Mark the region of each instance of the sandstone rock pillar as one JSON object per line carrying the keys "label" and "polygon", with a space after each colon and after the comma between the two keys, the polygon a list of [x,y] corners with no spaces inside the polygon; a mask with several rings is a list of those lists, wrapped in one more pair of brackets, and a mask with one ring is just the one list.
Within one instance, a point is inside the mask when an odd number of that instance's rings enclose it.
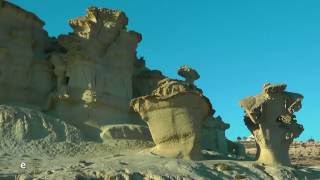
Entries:
{"label": "sandstone rock pillar", "polygon": [[132,100],[131,105],[135,111],[139,113],[143,120],[145,120],[149,126],[152,137],[156,145],[152,150],[155,154],[170,157],[189,159],[196,160],[202,159],[200,143],[200,131],[203,123],[212,113],[212,108],[209,101],[195,86],[184,81],[174,80],[166,78],[166,79],[160,81],[157,89],[153,91],[151,95],[140,97]]}
{"label": "sandstone rock pillar", "polygon": [[294,113],[295,112],[300,110],[303,96],[299,94],[285,91],[287,85],[283,84],[274,85],[270,84],[265,84],[261,94],[243,99],[240,103],[241,107],[243,107],[245,111],[245,117],[244,119],[245,123],[254,136],[258,147],[257,160],[263,163],[273,165],[290,165],[290,161],[288,152],[290,144],[292,143],[294,138],[298,137],[303,132],[303,126],[297,123]]}

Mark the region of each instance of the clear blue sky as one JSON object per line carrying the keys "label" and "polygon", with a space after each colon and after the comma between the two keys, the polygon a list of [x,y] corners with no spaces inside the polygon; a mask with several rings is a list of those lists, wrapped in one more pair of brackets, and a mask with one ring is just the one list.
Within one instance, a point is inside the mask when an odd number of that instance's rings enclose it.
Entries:
{"label": "clear blue sky", "polygon": [[91,6],[105,7],[124,10],[129,18],[129,28],[143,34],[143,40],[138,49],[138,54],[145,57],[148,66],[153,69],[158,69],[170,77],[177,78],[176,70],[180,65],[187,64],[197,69],[202,78],[197,81],[197,85],[204,90],[205,95],[209,97],[218,115],[222,116],[226,122],[231,123],[231,128],[226,132],[229,138],[234,139],[238,136],[247,136],[249,132],[243,122],[243,112],[238,103],[243,97],[259,93],[263,83],[268,82],[276,83],[281,82],[287,83],[289,91],[302,93],[305,97],[302,110],[297,115],[298,121],[304,125],[305,130],[299,139],[315,138],[320,139],[320,51],[320,0],[286,0],[280,1],[270,0],[266,1],[246,0],[173,0],[141,0],[137,1],[129,0],[48,0],[44,1],[34,0],[11,0],[15,3],[26,9],[35,13],[46,22],[45,29],[53,36],[72,31],[67,23],[68,19],[85,14],[86,7]]}

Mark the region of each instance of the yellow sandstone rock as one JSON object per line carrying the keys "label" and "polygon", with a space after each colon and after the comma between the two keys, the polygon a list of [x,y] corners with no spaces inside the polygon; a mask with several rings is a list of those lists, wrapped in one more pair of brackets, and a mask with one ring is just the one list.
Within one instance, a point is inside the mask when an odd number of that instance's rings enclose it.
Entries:
{"label": "yellow sandstone rock", "polygon": [[292,143],[294,138],[298,137],[302,132],[304,130],[302,125],[298,124],[295,118],[294,112],[299,111],[301,107],[303,96],[299,94],[285,91],[287,85],[283,84],[271,85],[273,84],[265,84],[261,94],[243,99],[240,103],[241,107],[243,107],[245,111],[245,123],[254,136],[258,147],[257,158],[259,162],[272,165],[290,165],[290,161],[288,153],[290,144]]}
{"label": "yellow sandstone rock", "polygon": [[202,95],[201,91],[192,84],[184,81],[174,80],[166,78],[160,81],[157,89],[153,91],[151,95],[140,97],[132,100],[131,105],[135,111],[139,113],[143,120],[145,120],[149,126],[152,137],[156,145],[153,149],[153,153],[158,154],[163,156],[196,160],[202,159],[200,140],[200,132],[202,125],[212,114],[212,108],[208,99]]}
{"label": "yellow sandstone rock", "polygon": [[88,137],[94,135],[93,139],[100,138],[98,134],[103,126],[118,124],[131,124],[129,104],[132,97],[132,79],[134,68],[134,62],[137,60],[136,53],[137,44],[141,41],[141,35],[135,32],[126,30],[128,20],[125,14],[119,11],[89,7],[86,16],[73,19],[69,22],[74,32],[68,35],[59,35],[58,42],[67,51],[58,53],[52,54],[50,59],[55,68],[54,72],[57,78],[57,88],[56,92],[52,94],[48,104],[48,108],[50,112],[54,113],[83,130]]}

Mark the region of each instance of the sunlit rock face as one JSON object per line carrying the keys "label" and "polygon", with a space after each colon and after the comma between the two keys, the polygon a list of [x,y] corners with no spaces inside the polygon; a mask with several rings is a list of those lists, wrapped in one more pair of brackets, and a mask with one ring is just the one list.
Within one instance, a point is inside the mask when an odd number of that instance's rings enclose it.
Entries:
{"label": "sunlit rock face", "polygon": [[135,111],[139,113],[143,120],[147,121],[153,140],[156,145],[153,149],[153,153],[158,154],[163,156],[196,160],[202,159],[200,140],[200,131],[204,122],[212,113],[212,107],[208,99],[202,95],[201,90],[189,82],[169,79],[167,78],[160,81],[157,89],[153,91],[151,95],[140,97],[132,100],[131,105]]}
{"label": "sunlit rock face", "polygon": [[47,58],[47,50],[49,46],[49,39],[46,31],[42,28],[44,24],[38,17],[6,1],[0,1],[0,65],[0,103],[5,104],[18,104],[38,106],[40,108],[44,108],[47,100],[47,98],[54,85],[54,78],[51,65]]}
{"label": "sunlit rock face", "polygon": [[92,7],[87,10],[86,16],[70,20],[70,26],[73,28],[74,32],[68,35],[63,35],[59,36],[58,41],[65,49],[67,53],[61,53],[53,54],[50,59],[56,69],[55,74],[58,80],[56,93],[52,94],[51,99],[48,104],[49,109],[51,109],[61,117],[84,129],[98,129],[105,125],[126,123],[131,122],[128,115],[129,109],[129,103],[132,97],[132,79],[134,68],[134,62],[137,60],[136,53],[137,44],[141,41],[141,35],[135,32],[126,30],[128,20],[126,16],[123,12],[106,9],[101,9]]}
{"label": "sunlit rock face", "polygon": [[285,91],[287,85],[283,84],[278,84],[274,85],[270,84],[265,84],[261,94],[243,99],[240,103],[241,107],[243,107],[245,111],[245,123],[254,136],[258,146],[258,151],[257,155],[258,161],[266,164],[279,165],[290,165],[290,162],[288,153],[289,147],[293,140],[301,134],[303,130],[303,126],[297,123],[294,113],[300,110],[303,96],[299,94]]}

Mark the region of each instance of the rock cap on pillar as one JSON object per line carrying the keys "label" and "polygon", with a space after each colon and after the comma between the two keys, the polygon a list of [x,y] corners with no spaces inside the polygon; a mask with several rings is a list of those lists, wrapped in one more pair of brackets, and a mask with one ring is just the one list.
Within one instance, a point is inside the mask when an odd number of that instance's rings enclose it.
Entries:
{"label": "rock cap on pillar", "polygon": [[272,84],[268,83],[263,85],[262,93],[255,96],[248,97],[240,101],[240,105],[245,111],[245,115],[244,120],[246,125],[254,136],[257,143],[257,158],[259,162],[272,165],[290,165],[289,153],[288,153],[290,144],[293,142],[293,139],[298,137],[302,132],[304,130],[302,125],[298,124],[294,113],[300,110],[302,106],[301,103],[304,97],[300,94],[286,91],[287,84]]}
{"label": "rock cap on pillar", "polygon": [[149,126],[152,138],[156,145],[153,149],[152,152],[159,155],[170,157],[197,160],[202,159],[200,143],[200,131],[203,124],[213,113],[212,107],[210,102],[195,85],[189,83],[189,82],[166,78],[158,82],[158,88],[153,91],[151,95],[139,97],[131,101],[131,106],[135,111],[139,113],[143,120],[145,120]]}

